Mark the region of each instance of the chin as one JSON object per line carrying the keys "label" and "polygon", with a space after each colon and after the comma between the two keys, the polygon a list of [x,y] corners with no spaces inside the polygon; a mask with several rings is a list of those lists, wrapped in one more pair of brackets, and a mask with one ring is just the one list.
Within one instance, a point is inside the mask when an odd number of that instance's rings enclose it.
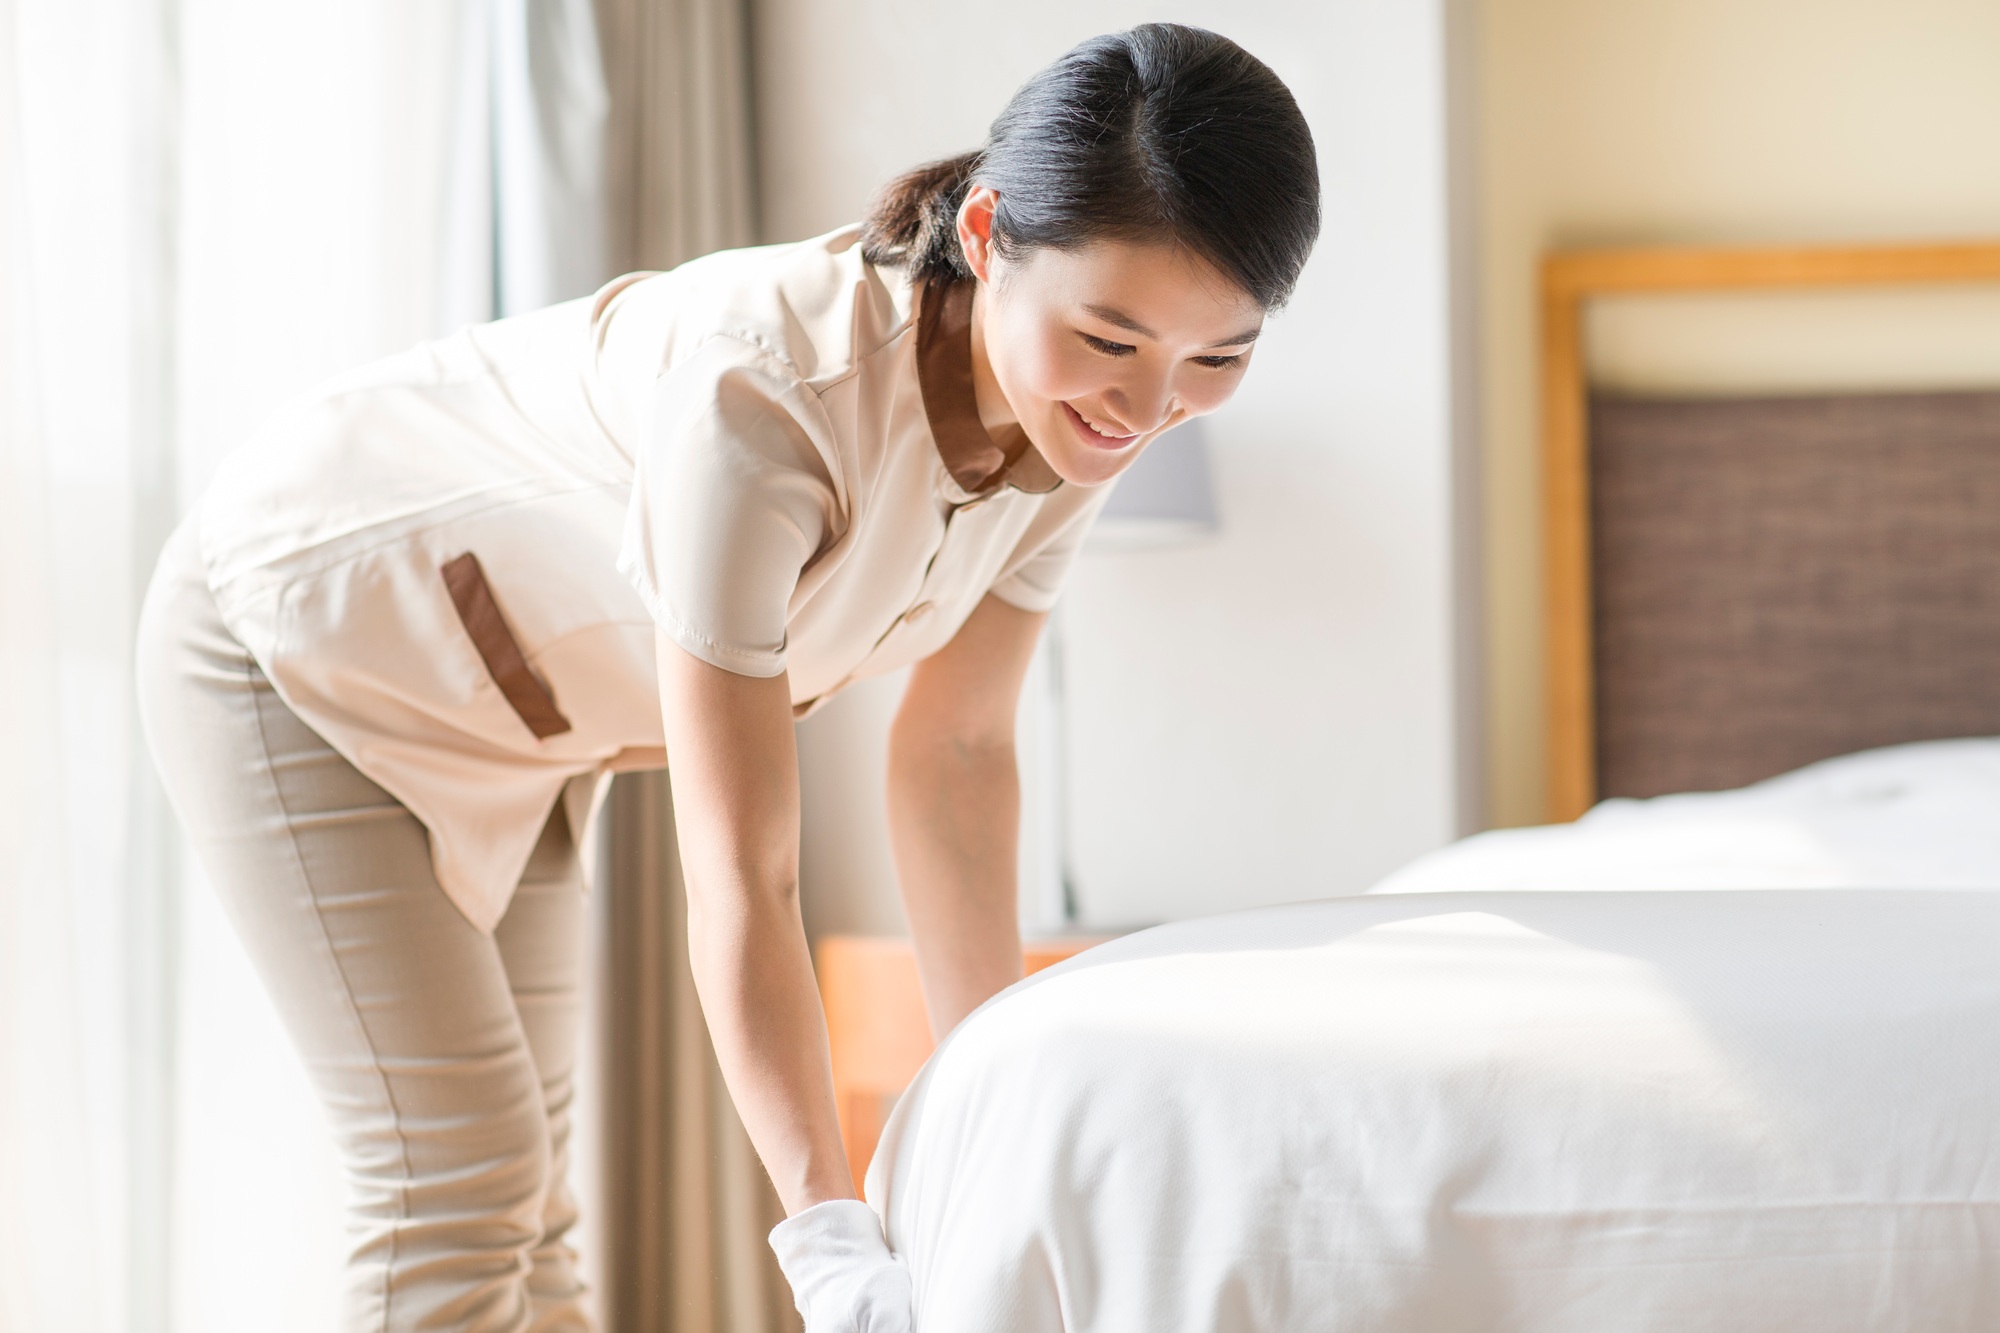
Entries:
{"label": "chin", "polygon": [[1098,453],[1076,445],[1044,451],[1044,456],[1052,468],[1066,483],[1086,487],[1103,484],[1113,479],[1129,467],[1145,445],[1141,442],[1121,451]]}
{"label": "chin", "polygon": [[1061,415],[1058,406],[1052,426],[1030,433],[1030,440],[1055,472],[1067,483],[1085,487],[1100,485],[1113,479],[1131,465],[1153,437],[1144,437],[1121,449],[1099,449],[1074,439],[1067,418]]}

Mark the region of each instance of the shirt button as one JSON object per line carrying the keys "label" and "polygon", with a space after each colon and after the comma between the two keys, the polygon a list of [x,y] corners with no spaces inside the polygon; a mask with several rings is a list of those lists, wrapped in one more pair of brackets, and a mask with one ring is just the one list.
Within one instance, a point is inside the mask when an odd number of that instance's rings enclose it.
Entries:
{"label": "shirt button", "polygon": [[915,605],[907,611],[904,618],[906,622],[914,624],[928,617],[933,609],[933,603],[926,601]]}

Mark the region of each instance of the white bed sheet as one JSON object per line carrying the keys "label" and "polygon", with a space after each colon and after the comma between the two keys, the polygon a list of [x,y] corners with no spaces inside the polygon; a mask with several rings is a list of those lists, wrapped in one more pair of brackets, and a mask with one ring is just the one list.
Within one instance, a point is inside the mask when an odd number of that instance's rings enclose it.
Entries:
{"label": "white bed sheet", "polygon": [[[1469,857],[1457,865],[1481,892],[1441,892],[1433,869],[1404,883],[1434,890],[1325,901],[1177,924],[1127,937],[1026,982],[983,1008],[948,1038],[895,1112],[870,1175],[869,1196],[912,1269],[925,1333],[1225,1330],[1433,1333],[1449,1330],[2000,1329],[2000,895],[1960,889],[1700,892],[1623,889],[1659,873],[1598,848],[1573,860],[1566,893],[1506,892]],[[1834,840],[1840,866],[1777,855],[1733,877],[1795,887],[1874,866],[1886,844],[1925,854],[1919,816],[1891,834]],[[1888,792],[1834,773],[1747,789],[1800,810]],[[1704,889],[1731,882],[1725,846],[1673,864]],[[1600,813],[1597,828],[1637,817],[1642,851],[1663,847],[1644,814]],[[1990,744],[1939,750],[1952,762],[2000,766]],[[1984,874],[1971,860],[1932,856],[1935,874]],[[1705,798],[1673,798],[1645,811],[1696,810]],[[1588,875],[1607,875],[1620,891],[1582,889]]]}

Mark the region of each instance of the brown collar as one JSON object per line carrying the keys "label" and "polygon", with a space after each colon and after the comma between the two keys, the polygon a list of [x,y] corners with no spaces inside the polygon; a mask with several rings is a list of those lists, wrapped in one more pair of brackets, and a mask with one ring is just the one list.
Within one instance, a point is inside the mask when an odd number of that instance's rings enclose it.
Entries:
{"label": "brown collar", "polygon": [[997,491],[1004,484],[1030,494],[1046,493],[1062,482],[1018,425],[1009,427],[999,440],[987,431],[978,415],[972,373],[971,312],[974,282],[933,278],[924,283],[918,303],[916,355],[919,386],[936,447],[946,469],[960,488],[976,497]]}

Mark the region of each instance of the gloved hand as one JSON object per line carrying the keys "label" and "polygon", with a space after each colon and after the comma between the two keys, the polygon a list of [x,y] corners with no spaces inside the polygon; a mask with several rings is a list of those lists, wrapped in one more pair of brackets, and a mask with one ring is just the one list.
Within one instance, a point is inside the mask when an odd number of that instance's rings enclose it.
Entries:
{"label": "gloved hand", "polygon": [[793,1290],[796,1307],[805,1320],[805,1333],[914,1333],[913,1294],[909,1273],[901,1260],[890,1251],[873,1210],[857,1199],[823,1201],[792,1216],[770,1231],[769,1241]]}

